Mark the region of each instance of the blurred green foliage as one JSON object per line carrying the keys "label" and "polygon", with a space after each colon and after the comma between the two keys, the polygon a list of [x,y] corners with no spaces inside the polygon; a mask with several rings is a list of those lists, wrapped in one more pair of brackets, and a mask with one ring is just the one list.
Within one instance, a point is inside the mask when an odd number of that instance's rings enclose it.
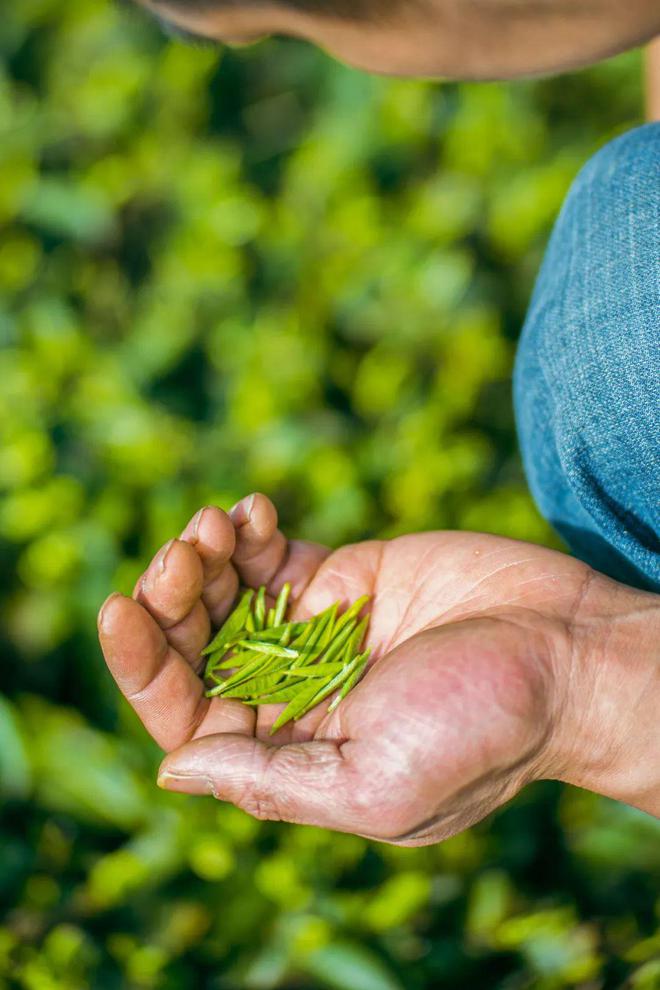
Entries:
{"label": "blurred green foliage", "polygon": [[156,792],[153,781],[158,754],[108,681],[95,640],[95,610],[112,587],[129,591],[146,558],[204,502],[227,505],[254,488],[273,495],[289,532],[335,543],[371,535],[445,526],[479,528],[543,542],[554,539],[530,503],[516,452],[510,395],[511,358],[544,241],[573,174],[601,142],[638,122],[641,100],[637,54],[559,80],[509,85],[445,85],[367,78],[296,42],[272,42],[238,53],[190,49],[163,39],[145,17],[98,0],[4,0],[0,24],[0,605],[0,989],[75,990],[85,987],[380,990],[470,987],[511,989],[660,987],[660,832],[652,820],[630,809],[552,784],[535,786],[488,822],[438,847],[406,851],[312,829],[258,823],[231,808]]}

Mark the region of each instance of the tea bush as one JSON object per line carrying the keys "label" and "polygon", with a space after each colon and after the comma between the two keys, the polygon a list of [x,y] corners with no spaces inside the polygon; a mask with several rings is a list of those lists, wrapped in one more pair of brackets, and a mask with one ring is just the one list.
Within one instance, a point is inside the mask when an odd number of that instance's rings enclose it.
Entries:
{"label": "tea bush", "polygon": [[313,829],[259,823],[229,807],[157,792],[153,782],[159,754],[112,687],[95,639],[95,611],[110,589],[129,591],[145,560],[204,502],[228,505],[247,491],[263,489],[278,503],[286,531],[332,543],[423,528],[464,526],[552,544],[554,538],[530,502],[516,450],[510,394],[511,356],[552,219],[576,170],[602,142],[638,122],[641,107],[639,57],[634,53],[577,75],[509,85],[450,85],[368,78],[299,43],[275,40],[240,52],[197,50],[163,39],[145,17],[99,0],[25,0],[3,6],[0,27],[0,595],[0,989],[44,990],[139,988],[398,990],[466,987],[544,990],[660,986],[658,913],[659,831],[653,820],[620,805],[552,784],[536,785],[487,822],[440,846],[407,851]]}

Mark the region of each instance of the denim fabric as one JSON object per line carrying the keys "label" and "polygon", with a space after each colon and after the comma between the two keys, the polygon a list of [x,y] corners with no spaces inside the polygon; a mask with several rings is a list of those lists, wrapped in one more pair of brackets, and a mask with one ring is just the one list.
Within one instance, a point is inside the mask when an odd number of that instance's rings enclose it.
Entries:
{"label": "denim fabric", "polygon": [[599,151],[582,170],[571,189],[557,221],[537,282],[519,347],[514,378],[514,398],[522,454],[531,490],[542,512],[578,556],[600,570],[630,584],[660,591],[660,124],[648,124],[618,138]]}

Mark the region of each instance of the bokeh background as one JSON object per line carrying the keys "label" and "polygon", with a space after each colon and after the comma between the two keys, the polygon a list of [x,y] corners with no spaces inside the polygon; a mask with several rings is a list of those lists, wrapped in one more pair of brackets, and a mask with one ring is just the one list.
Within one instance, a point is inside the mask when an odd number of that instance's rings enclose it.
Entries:
{"label": "bokeh background", "polygon": [[95,636],[95,611],[110,589],[128,591],[148,558],[204,502],[227,506],[256,488],[275,498],[288,533],[333,543],[421,528],[468,527],[553,544],[554,538],[531,504],[517,453],[509,388],[515,343],[549,228],[574,173],[600,144],[641,120],[640,56],[635,52],[578,75],[512,85],[447,85],[368,78],[299,43],[276,41],[238,52],[193,49],[165,39],[145,17],[98,0],[3,0],[0,17],[0,989],[150,988],[387,990],[659,987],[660,829],[651,819],[628,808],[552,783],[535,785],[484,824],[440,846],[407,851],[313,829],[259,823],[226,806],[157,792],[153,781],[159,755],[106,676]]}

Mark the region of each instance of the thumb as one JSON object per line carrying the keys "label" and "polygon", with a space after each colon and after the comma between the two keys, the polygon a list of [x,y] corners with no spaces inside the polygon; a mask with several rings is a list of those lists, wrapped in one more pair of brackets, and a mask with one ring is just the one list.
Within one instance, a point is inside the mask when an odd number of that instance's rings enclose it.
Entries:
{"label": "thumb", "polygon": [[163,789],[197,795],[207,794],[232,803],[259,819],[292,822],[319,826],[341,831],[364,831],[367,810],[359,799],[360,786],[345,751],[346,745],[328,740],[297,743],[281,746],[270,745],[251,736],[224,733],[198,738],[167,755],[160,767],[158,783]]}

